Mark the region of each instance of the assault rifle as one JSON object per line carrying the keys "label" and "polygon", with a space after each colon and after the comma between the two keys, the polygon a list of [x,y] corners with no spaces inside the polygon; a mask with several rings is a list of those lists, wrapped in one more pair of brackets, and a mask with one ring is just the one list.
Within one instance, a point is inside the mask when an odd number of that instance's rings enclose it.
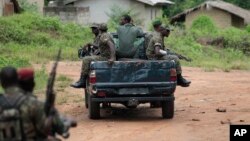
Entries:
{"label": "assault rifle", "polygon": [[[52,68],[52,70],[50,73],[47,85],[46,95],[46,99],[44,108],[46,116],[49,120],[48,120],[49,122],[47,126],[48,133],[52,135],[53,137],[55,134],[56,133],[52,133],[51,130],[53,124],[53,120],[52,120],[56,113],[55,104],[55,100],[56,96],[53,89],[56,77],[56,72],[59,60],[60,60],[61,52],[61,48],[60,48],[57,55],[56,60]],[[69,135],[68,131],[70,127],[76,127],[77,125],[77,124],[74,120],[67,118],[61,116],[60,119],[63,123],[66,130],[63,134],[62,132],[62,137],[67,138],[69,137]]]}
{"label": "assault rifle", "polygon": [[192,59],[177,53],[172,51],[169,49],[167,49],[168,54],[171,55],[176,55],[180,60],[184,60],[188,62],[192,62]]}
{"label": "assault rifle", "polygon": [[61,53],[61,47],[58,52],[58,54],[56,58],[56,60],[52,68],[52,71],[50,73],[47,85],[46,94],[46,98],[44,110],[45,110],[45,113],[47,117],[52,116],[53,116],[53,115],[55,111],[54,112],[55,99],[55,95],[53,89],[56,76],[56,71],[58,63],[60,59]]}

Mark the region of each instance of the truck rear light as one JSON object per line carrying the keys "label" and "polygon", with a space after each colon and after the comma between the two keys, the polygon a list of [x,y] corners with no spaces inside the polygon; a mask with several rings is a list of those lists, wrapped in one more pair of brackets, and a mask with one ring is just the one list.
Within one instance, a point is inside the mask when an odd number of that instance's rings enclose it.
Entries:
{"label": "truck rear light", "polygon": [[106,97],[106,93],[102,91],[99,91],[97,94],[97,96],[102,97]]}
{"label": "truck rear light", "polygon": [[170,81],[177,81],[177,76],[176,69],[171,69],[170,72]]}
{"label": "truck rear light", "polygon": [[93,69],[93,71],[91,71],[89,77],[89,81],[91,84],[95,84],[96,82],[96,73]]}

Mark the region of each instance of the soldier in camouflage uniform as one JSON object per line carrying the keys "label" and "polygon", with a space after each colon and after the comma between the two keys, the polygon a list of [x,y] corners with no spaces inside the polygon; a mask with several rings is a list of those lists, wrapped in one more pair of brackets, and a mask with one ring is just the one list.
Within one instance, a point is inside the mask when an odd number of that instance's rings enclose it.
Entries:
{"label": "soldier in camouflage uniform", "polygon": [[182,71],[179,59],[176,55],[170,55],[166,53],[168,52],[163,49],[165,49],[164,42],[164,37],[168,37],[170,32],[168,29],[161,26],[161,22],[157,21],[153,23],[154,29],[155,30],[152,37],[149,42],[146,52],[146,54],[149,60],[174,60],[176,64],[177,78],[177,85],[179,85],[183,87],[187,87],[189,86],[191,82],[182,77]]}
{"label": "soldier in camouflage uniform", "polygon": [[115,51],[115,47],[114,42],[111,36],[107,32],[107,25],[103,23],[104,24],[100,24],[99,28],[100,34],[98,39],[97,40],[98,44],[99,42],[99,47],[100,55],[87,56],[83,58],[82,64],[81,75],[80,80],[76,83],[71,85],[72,87],[79,88],[86,88],[86,80],[89,72],[89,68],[91,61],[107,61],[110,63],[111,63],[116,60]]}
{"label": "soldier in camouflage uniform", "polygon": [[[3,141],[35,141],[55,140],[54,138],[48,139],[48,135],[54,131],[60,134],[64,134],[65,129],[62,123],[57,116],[52,117],[52,119],[47,119],[44,110],[44,103],[39,101],[32,95],[31,91],[29,95],[25,95],[24,91],[18,87],[18,75],[15,68],[11,67],[6,67],[1,70],[0,75],[0,79],[2,86],[5,90],[5,94],[0,96],[0,140]],[[22,73],[24,78],[30,77],[30,73]],[[51,122],[53,126],[51,130],[51,124],[47,124]]]}
{"label": "soldier in camouflage uniform", "polygon": [[[15,140],[19,141],[24,140],[30,141],[37,140],[44,140],[48,137],[46,133],[47,129],[45,125],[46,119],[45,114],[43,110],[43,103],[42,103],[33,97],[25,96],[22,91],[18,86],[18,76],[15,68],[10,67],[6,67],[1,70],[0,75],[1,84],[6,94],[0,96],[0,133],[0,140],[2,141]],[[17,114],[20,121],[14,121],[4,122],[5,118],[9,119],[7,115],[11,115],[11,113],[16,113],[14,109],[18,109],[19,113]],[[20,123],[19,125],[14,123]]]}
{"label": "soldier in camouflage uniform", "polygon": [[[89,43],[84,46],[84,48],[88,48],[92,46],[96,48],[99,47],[100,36],[99,25],[100,24],[93,23],[90,27],[92,31],[92,32],[95,36],[93,43]],[[77,82],[76,82],[70,85],[71,87],[78,88],[83,88],[83,83],[84,85],[83,79],[84,81],[84,75],[83,77],[82,72],[80,78]],[[82,60],[82,66],[81,68],[85,67],[84,66],[84,62]]]}
{"label": "soldier in camouflage uniform", "polygon": [[[30,96],[36,98],[35,94],[34,96],[33,94],[33,90],[35,86],[34,74],[34,70],[30,68],[22,68],[18,70],[18,78],[19,86],[23,91],[23,92],[26,96]],[[56,109],[54,109],[55,113],[56,113],[53,118],[52,125],[51,134],[52,136],[55,132],[58,134],[63,136],[64,137],[69,134],[68,131],[71,126],[71,122],[75,124],[75,121],[71,119],[66,118],[60,115],[59,114]],[[70,124],[68,124],[69,122]],[[44,103],[43,104],[44,106]]]}

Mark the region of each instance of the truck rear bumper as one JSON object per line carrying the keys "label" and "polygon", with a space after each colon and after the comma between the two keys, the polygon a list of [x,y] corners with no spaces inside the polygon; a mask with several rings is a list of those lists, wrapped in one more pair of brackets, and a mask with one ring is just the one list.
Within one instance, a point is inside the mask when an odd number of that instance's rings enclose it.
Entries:
{"label": "truck rear bumper", "polygon": [[146,102],[162,101],[174,101],[175,99],[175,97],[173,96],[165,96],[167,97],[163,96],[165,97],[106,97],[102,98],[94,97],[93,96],[92,101],[97,102],[115,102],[113,103],[118,102],[118,103],[121,102],[127,102],[133,100],[135,100],[141,103]]}

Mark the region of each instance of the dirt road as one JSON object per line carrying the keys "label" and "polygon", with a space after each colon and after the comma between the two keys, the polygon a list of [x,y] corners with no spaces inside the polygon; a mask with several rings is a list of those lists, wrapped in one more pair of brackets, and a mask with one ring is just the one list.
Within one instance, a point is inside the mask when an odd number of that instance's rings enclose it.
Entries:
{"label": "dirt road", "polygon": [[[175,117],[170,120],[165,120],[161,119],[161,109],[149,109],[147,104],[140,106],[139,109],[131,110],[119,107],[109,110],[102,111],[102,115],[104,118],[100,120],[92,120],[88,119],[88,113],[84,106],[82,98],[83,96],[83,90],[79,90],[71,88],[66,88],[62,94],[63,96],[60,95],[57,100],[66,99],[66,102],[57,105],[59,110],[76,118],[79,122],[79,126],[71,131],[71,137],[68,141],[153,141],[229,141],[229,123],[236,124],[250,124],[250,72],[244,71],[238,71],[224,72],[220,71],[210,72],[206,72],[198,68],[186,68],[184,70],[184,76],[192,81],[192,85],[188,88],[177,87],[175,106]],[[59,73],[67,76],[75,80],[79,77],[81,62],[61,62],[59,66]],[[216,108],[225,108],[227,112],[217,112]]]}

